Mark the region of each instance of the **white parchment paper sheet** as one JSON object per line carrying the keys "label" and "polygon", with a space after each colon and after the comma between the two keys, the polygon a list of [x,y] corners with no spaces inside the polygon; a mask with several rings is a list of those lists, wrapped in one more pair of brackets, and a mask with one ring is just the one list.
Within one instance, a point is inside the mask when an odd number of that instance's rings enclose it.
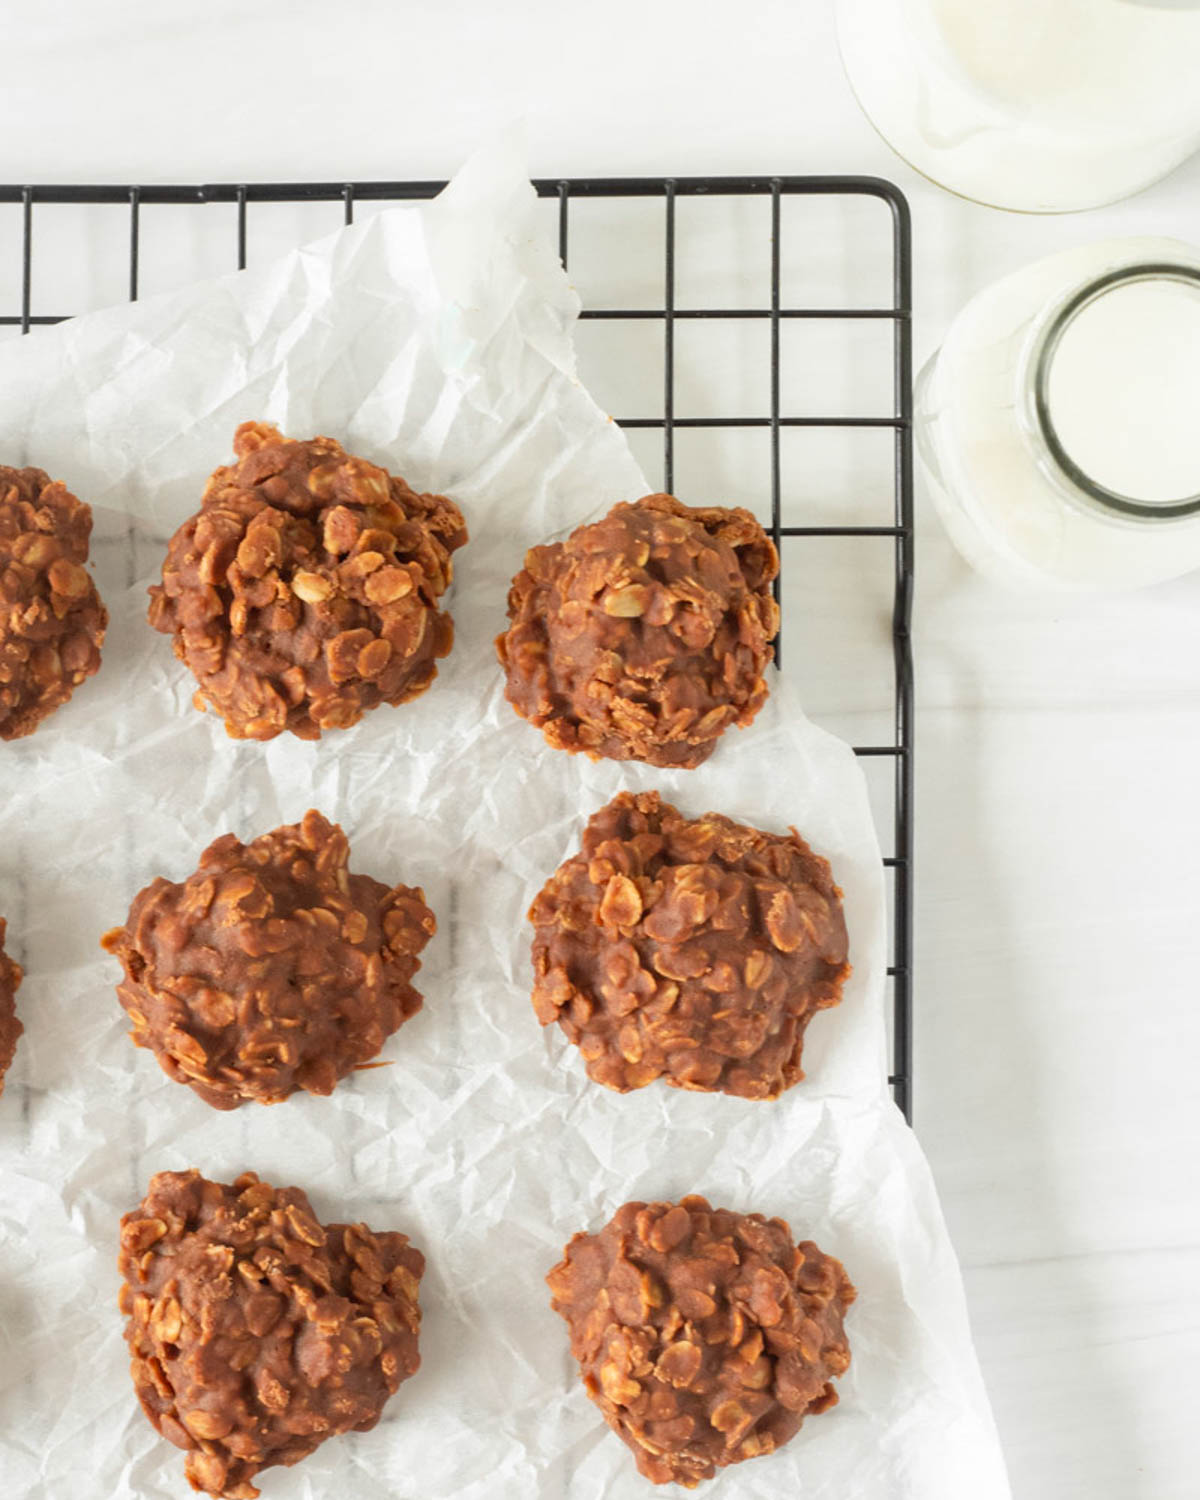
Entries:
{"label": "white parchment paper sheet", "polygon": [[[405,1229],[427,1255],[421,1366],[372,1433],[333,1440],[296,1469],[265,1472],[267,1498],[623,1500],[650,1492],[581,1390],[541,1279],[573,1231],[599,1226],[622,1201],[703,1191],[721,1206],[777,1214],[843,1260],[861,1293],[848,1321],[854,1358],[835,1411],[812,1420],[782,1453],[728,1470],[713,1493],[837,1500],[1003,1500],[1008,1490],[967,1329],[960,1280],[924,1160],[886,1094],[884,1053],[884,901],[879,854],[861,775],[849,749],[808,723],[783,684],[751,730],[728,734],[710,764],[692,773],[588,762],[553,751],[505,705],[490,639],[503,624],[505,591],[526,547],[648,489],[620,434],[575,380],[571,332],[578,303],[535,221],[533,193],[507,147],[476,158],[435,204],[391,211],[261,269],[73,322],[0,349],[0,425],[4,462],[40,464],[97,507],[96,571],[113,619],[101,673],[31,739],[0,748],[0,909],[27,975],[18,1002],[27,1029],[0,1108],[0,1493],[40,1500],[180,1496],[182,1455],[154,1434],[134,1402],[115,1299],[117,1223],[157,1169],[194,1167],[225,1181],[244,1169],[309,1190],[319,1216]],[[576,847],[585,817],[621,787],[658,788],[691,814],[716,809],[779,830],[793,823],[830,859],[845,890],[855,972],[842,1006],[815,1019],[805,1052],[809,1081],[770,1105],[653,1088],[622,1098],[588,1082],[576,1052],[536,1025],[529,1001],[527,903],[551,870]],[[145,593],[170,532],[196,506],[205,476],[228,457],[236,423],[266,417],[295,437],[321,432],[460,502],[471,527],[451,601],[459,640],[428,695],[315,744],[238,745],[190,706],[192,683],[144,620]],[[424,886],[440,924],[418,980],[427,1006],[385,1049],[393,1064],[340,1085],[332,1097],[215,1113],[131,1046],[98,938],[153,876],[185,877],[210,839],[231,828],[247,839],[313,806],[347,827],[355,869]]]}

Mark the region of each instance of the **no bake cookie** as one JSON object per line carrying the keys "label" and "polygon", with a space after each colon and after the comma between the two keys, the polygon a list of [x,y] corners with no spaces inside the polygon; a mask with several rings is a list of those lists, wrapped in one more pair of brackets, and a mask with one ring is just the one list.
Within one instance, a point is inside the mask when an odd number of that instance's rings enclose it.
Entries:
{"label": "no bake cookie", "polygon": [[437,927],[420,888],[387,885],[348,871],[349,845],[343,830],[311,810],[299,824],[282,826],[244,845],[232,833],[217,840],[202,854],[197,871],[180,884],[159,877],[135,897],[125,926],[106,933],[101,943],[126,969],[116,993],[131,1019],[133,1042],[153,1050],[165,1072],[217,1108],[231,1109],[248,1100],[275,1104],[298,1090],[326,1096],[340,1079],[375,1057],[388,1037],[421,1008],[422,998],[411,984],[423,948]]}
{"label": "no bake cookie", "polygon": [[578,528],[565,542],[531,548],[508,596],[509,629],[495,643],[507,677],[506,697],[520,715],[541,729],[550,745],[596,758],[633,759],[659,766],[696,767],[709,757],[726,727],[749,725],[767,698],[766,672],[780,617],[770,586],[779,569],[777,551],[755,518],[745,509],[691,508],[670,495],[657,494],[615,506],[603,520]]}
{"label": "no bake cookie", "polygon": [[160,584],[150,590],[149,620],[155,629],[173,636],[175,653],[194,672],[198,685],[195,704],[214,708],[232,737],[267,740],[285,731],[312,740],[328,729],[349,727],[378,704],[400,704],[426,691],[453,642],[453,621],[438,605],[453,576],[451,554],[468,540],[458,506],[444,496],[416,493],[402,478],[347,452],[332,438],[290,441],[268,424],[247,421],[236,430],[233,465],[217,469],[208,482],[199,510],[171,538]]}
{"label": "no bake cookie", "polygon": [[108,615],[86,566],[92,522],[91,508],[39,468],[16,468],[0,465],[0,739],[13,740],[30,734],[99,668]]}
{"label": "no bake cookie", "polygon": [[796,833],[773,835],[712,813],[690,820],[654,792],[638,795],[622,792],[587,822],[581,851],[561,865],[531,905],[534,1010],[544,1026],[556,1022],[582,1052],[590,1078],[621,1092],[639,1088],[660,1077],[673,1086],[765,1099],[774,1098],[803,1077],[801,1058],[805,1029],[815,1012],[838,1003],[849,969],[841,896],[828,865]]}
{"label": "no bake cookie", "polygon": [[808,1241],[796,1245],[785,1221],[713,1208],[702,1196],[688,1196],[678,1203],[627,1203],[598,1234],[576,1234],[548,1278],[554,1308],[566,1321],[586,1392],[632,1452],[641,1473],[656,1483],[676,1482],[690,1489],[727,1465],[772,1452],[794,1437],[805,1418],[837,1404],[833,1380],[846,1372],[851,1358],[842,1318],[856,1294],[841,1264]]}
{"label": "no bake cookie", "polygon": [[362,1224],[318,1224],[305,1193],[294,1187],[277,1189],[246,1172],[231,1185],[209,1181],[194,1171],[157,1173],[142,1204],[122,1218],[118,1269],[124,1278],[118,1303],[125,1318],[133,1382],[142,1407],[159,1433],[187,1452],[185,1472],[193,1488],[230,1500],[252,1500],[260,1493],[253,1482],[260,1469],[299,1462],[331,1436],[373,1428],[387,1399],[418,1369],[419,1287],[425,1260],[401,1232],[374,1232]]}
{"label": "no bake cookie", "polygon": [[0,917],[0,1094],[3,1093],[5,1075],[13,1060],[17,1043],[23,1031],[23,1026],[16,1013],[15,996],[23,976],[23,970],[5,953],[6,921]]}

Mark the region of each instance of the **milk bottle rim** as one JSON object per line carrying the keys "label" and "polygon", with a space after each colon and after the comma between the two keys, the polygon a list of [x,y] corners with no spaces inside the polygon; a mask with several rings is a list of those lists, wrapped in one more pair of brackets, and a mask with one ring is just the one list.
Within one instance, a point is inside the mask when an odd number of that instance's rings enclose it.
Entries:
{"label": "milk bottle rim", "polygon": [[1155,502],[1116,492],[1085,471],[1069,454],[1056,427],[1050,396],[1051,377],[1055,356],[1068,329],[1087,307],[1114,291],[1139,282],[1169,280],[1200,290],[1200,268],[1175,262],[1159,261],[1128,264],[1101,274],[1051,307],[1032,331],[1024,369],[1031,370],[1033,378],[1024,383],[1028,398],[1026,410],[1022,414],[1027,432],[1038,449],[1043,466],[1054,470],[1071,498],[1110,517],[1143,522],[1182,519],[1200,514],[1200,492],[1172,501]]}

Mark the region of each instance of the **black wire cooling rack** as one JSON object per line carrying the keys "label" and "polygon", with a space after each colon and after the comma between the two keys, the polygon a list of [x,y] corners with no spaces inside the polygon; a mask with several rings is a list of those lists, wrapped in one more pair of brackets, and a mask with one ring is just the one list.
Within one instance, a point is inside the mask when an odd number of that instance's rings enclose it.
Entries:
{"label": "black wire cooling rack", "polygon": [[[580,200],[660,200],[664,217],[663,299],[661,307],[584,308],[580,317],[627,324],[652,320],[662,324],[662,415],[621,417],[624,428],[661,430],[664,489],[674,488],[676,432],[689,428],[766,428],[770,446],[770,528],[785,568],[806,537],[892,538],[894,553],[891,623],[894,661],[893,735],[889,743],[855,745],[858,757],[888,758],[894,763],[894,844],[884,861],[893,882],[890,978],[893,1008],[891,1082],[897,1106],[912,1120],[913,675],[910,631],[914,569],[910,214],[903,194],[887,180],[853,176],[776,176],[768,177],[582,178],[536,180],[538,196],[557,202],[558,248],[565,266],[569,261],[572,204]],[[247,224],[252,205],[341,202],[346,224],[352,223],[356,203],[423,200],[435,196],[445,184],[426,180],[344,183],[175,185],[0,186],[0,203],[20,206],[21,286],[19,311],[0,314],[0,324],[27,333],[35,326],[63,321],[70,311],[34,315],[32,305],[36,208],[40,205],[125,205],[128,210],[128,297],[138,298],[143,210],[161,206],[235,205],[236,266],[247,264]],[[793,196],[880,200],[891,212],[891,298],[886,307],[797,306],[781,297],[782,203]],[[784,525],[780,450],[783,431],[796,428],[890,429],[894,434],[892,507],[886,523],[867,525]],[[784,410],[781,395],[780,329],[791,319],[890,322],[893,402],[890,414],[797,415]],[[770,284],[769,306],[676,306],[677,204],[692,197],[767,199],[770,213]],[[688,320],[763,320],[769,324],[770,374],[768,411],[725,417],[676,415],[676,327]]]}

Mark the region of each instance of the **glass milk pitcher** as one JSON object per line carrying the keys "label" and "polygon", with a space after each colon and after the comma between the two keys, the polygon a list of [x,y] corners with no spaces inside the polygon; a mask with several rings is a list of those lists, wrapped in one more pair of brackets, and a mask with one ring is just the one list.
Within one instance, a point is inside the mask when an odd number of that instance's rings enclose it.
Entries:
{"label": "glass milk pitcher", "polygon": [[1200,147],[1200,0],[836,0],[839,43],[849,80],[867,116],[890,145],[916,169],[955,193],[998,207],[1043,212],[1085,209],[1120,199],[1165,175]]}
{"label": "glass milk pitcher", "polygon": [[958,550],[980,571],[1011,586],[1041,590],[1098,591],[1137,587],[1200,569],[1200,249],[1173,240],[1141,238],[1108,241],[1060,253],[1026,267],[983,290],[960,314],[917,382],[915,436],[934,502]]}

